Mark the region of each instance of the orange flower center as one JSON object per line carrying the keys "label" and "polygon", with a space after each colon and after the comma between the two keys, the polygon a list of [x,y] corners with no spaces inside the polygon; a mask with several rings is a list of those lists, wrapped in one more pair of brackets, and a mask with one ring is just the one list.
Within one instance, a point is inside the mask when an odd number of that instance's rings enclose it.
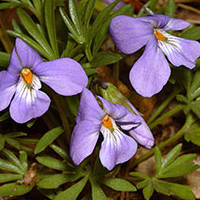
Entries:
{"label": "orange flower center", "polygon": [[112,122],[109,116],[106,114],[103,119],[102,122],[103,126],[109,129],[111,129],[113,126]]}
{"label": "orange flower center", "polygon": [[154,30],[154,35],[156,36],[157,40],[162,40],[163,41],[165,39],[164,35],[159,32],[156,30]]}
{"label": "orange flower center", "polygon": [[30,69],[26,68],[22,68],[24,69],[21,71],[21,76],[22,76],[24,80],[27,85],[31,85],[32,83],[33,74]]}

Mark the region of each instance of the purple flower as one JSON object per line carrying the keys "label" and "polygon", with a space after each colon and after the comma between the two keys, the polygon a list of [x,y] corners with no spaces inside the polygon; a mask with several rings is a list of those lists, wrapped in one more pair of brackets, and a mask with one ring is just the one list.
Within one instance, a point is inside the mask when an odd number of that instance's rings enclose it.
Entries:
{"label": "purple flower", "polygon": [[51,61],[43,62],[43,61],[39,54],[24,42],[17,37],[15,47],[12,52],[9,66],[7,71],[0,71],[0,95],[1,99],[0,104],[0,111],[6,108],[10,103],[10,114],[13,120],[19,123],[23,123],[29,121],[30,119],[38,117],[42,115],[48,110],[50,103],[50,98],[44,92],[40,91],[41,85],[41,81],[48,85],[55,91],[59,94],[68,96],[76,94],[82,92],[83,88],[87,86],[88,79],[84,71],[78,62],[72,59],[68,58],[63,58]]}
{"label": "purple flower", "polygon": [[[120,1],[115,7],[113,10],[116,11],[125,5],[126,5],[124,2]],[[115,0],[102,0],[103,3],[107,6],[113,3]]]}
{"label": "purple flower", "polygon": [[[97,101],[93,95],[88,89],[84,89],[81,97],[79,109],[78,114],[76,120],[76,125],[73,131],[71,141],[70,150],[70,154],[72,159],[76,165],[80,164],[83,160],[92,153],[94,149],[101,131],[104,139],[101,145],[100,154],[100,158],[102,165],[106,167],[108,170],[112,170],[115,165],[121,163],[125,162],[131,158],[136,152],[137,148],[137,144],[132,137],[128,136],[119,129],[119,127],[124,130],[131,132],[134,136],[138,133],[134,131],[135,129],[139,131],[138,127],[143,123],[141,117],[136,115],[131,112],[126,108],[119,104],[114,104],[108,101],[101,97],[98,97],[98,101],[100,101],[100,106]],[[152,146],[154,142],[154,138],[148,143],[148,147]],[[145,132],[147,130],[141,130]]]}
{"label": "purple flower", "polygon": [[178,37],[173,36],[166,32],[170,30],[180,30],[184,29],[190,25],[190,23],[180,19],[176,19],[163,15],[156,14],[154,15],[150,15],[146,17],[141,17],[135,18],[123,15],[114,17],[111,22],[110,27],[110,32],[119,50],[126,54],[130,54],[135,52],[141,48],[146,45],[144,52],[131,69],[129,77],[132,85],[137,92],[143,96],[150,97],[155,94],[159,92],[167,82],[170,76],[171,71],[168,62],[164,55],[165,54],[170,62],[175,66],[183,65],[191,69],[195,67],[195,61],[200,55],[200,44],[196,41],[189,40]]}

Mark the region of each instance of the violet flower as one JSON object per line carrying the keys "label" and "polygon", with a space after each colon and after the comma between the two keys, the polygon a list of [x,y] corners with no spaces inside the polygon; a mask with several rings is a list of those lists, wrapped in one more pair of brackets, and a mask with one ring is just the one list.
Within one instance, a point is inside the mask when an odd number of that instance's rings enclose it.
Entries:
{"label": "violet flower", "polygon": [[[109,170],[112,170],[114,166],[120,163],[123,163],[130,159],[136,152],[137,148],[137,144],[134,139],[121,131],[119,127],[124,130],[134,132],[134,130],[138,128],[142,122],[141,117],[135,115],[122,105],[118,104],[114,104],[108,101],[101,97],[97,97],[101,104],[99,105],[93,94],[87,89],[84,89],[81,97],[80,104],[76,121],[76,125],[73,131],[71,140],[70,149],[70,154],[72,159],[76,165],[80,164],[84,159],[92,153],[94,149],[101,131],[104,139],[101,145],[100,154],[99,156],[102,164],[104,166]],[[150,148],[154,143],[153,135],[148,142]],[[102,109],[100,106],[102,103]],[[147,130],[141,130],[145,132]]]}
{"label": "violet flower", "polygon": [[53,90],[59,94],[68,96],[76,94],[82,92],[83,88],[87,86],[88,79],[84,71],[79,63],[72,59],[68,58],[63,58],[51,61],[43,62],[43,61],[39,54],[28,45],[20,39],[16,38],[16,43],[11,55],[10,63],[7,71],[0,71],[0,95],[1,99],[0,104],[0,111],[6,108],[10,105],[9,111],[12,119],[19,123],[23,123],[29,121],[30,119],[38,117],[44,114],[48,109],[51,101],[49,97],[45,93],[40,90],[41,86],[41,81],[50,86]]}
{"label": "violet flower", "polygon": [[131,83],[135,90],[140,94],[145,97],[150,97],[155,94],[159,92],[167,82],[170,76],[171,71],[167,60],[164,55],[165,54],[170,62],[175,66],[183,65],[191,69],[195,67],[195,61],[200,55],[200,44],[196,41],[194,41],[173,36],[166,32],[170,30],[180,30],[184,29],[190,25],[190,23],[184,20],[171,18],[167,16],[159,14],[156,14],[145,17],[139,17],[135,18],[128,16],[123,15],[117,16],[113,18],[110,24],[110,32],[119,50],[126,54],[131,54],[135,52],[141,48],[146,45],[144,52],[131,69],[129,77]]}

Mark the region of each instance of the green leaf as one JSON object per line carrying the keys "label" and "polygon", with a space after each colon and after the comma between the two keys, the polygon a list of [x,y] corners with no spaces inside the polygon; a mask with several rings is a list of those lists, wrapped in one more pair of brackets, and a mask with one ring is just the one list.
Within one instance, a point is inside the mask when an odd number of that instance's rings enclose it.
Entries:
{"label": "green leaf", "polygon": [[88,1],[88,2],[86,10],[84,19],[85,29],[88,30],[89,28],[89,24],[91,17],[93,13],[94,7],[96,0],[92,0]]}
{"label": "green leaf", "polygon": [[0,169],[9,171],[14,172],[19,174],[23,174],[23,172],[17,167],[11,163],[4,159],[1,159],[0,157]]}
{"label": "green leaf", "polygon": [[200,120],[200,101],[192,101],[189,106],[191,109],[196,115]]}
{"label": "green leaf", "polygon": [[39,187],[47,189],[55,189],[59,187],[61,185],[67,182],[72,182],[78,179],[79,177],[80,179],[80,175],[78,173],[72,174],[72,173],[70,174],[60,174],[50,175],[46,178],[42,179],[39,183]]}
{"label": "green leaf", "polygon": [[19,154],[20,161],[23,168],[26,173],[28,169],[27,155],[28,154],[24,151],[20,151]]}
{"label": "green leaf", "polygon": [[158,174],[161,168],[162,162],[162,156],[160,151],[158,147],[156,145],[155,150],[155,155],[156,169],[156,170]]}
{"label": "green leaf", "polygon": [[9,181],[19,180],[23,179],[23,175],[17,174],[9,174],[3,173],[5,174],[0,174],[0,183],[11,182]]}
{"label": "green leaf", "polygon": [[61,7],[60,6],[59,10],[64,22],[65,22],[65,23],[67,27],[71,33],[72,34],[69,34],[75,41],[81,44],[84,42],[80,39],[82,38],[79,38],[79,35],[74,25],[71,21],[70,19],[63,8]]}
{"label": "green leaf", "polygon": [[114,17],[118,15],[120,15],[127,14],[131,9],[132,13],[134,9],[132,4],[128,4],[124,6],[119,9],[106,19],[104,23],[103,23],[101,27],[101,31],[97,32],[94,40],[93,51],[93,55],[96,55],[99,50],[99,49],[107,35],[109,34],[109,26],[112,19]]}
{"label": "green leaf", "polygon": [[9,112],[7,112],[3,114],[0,116],[0,122],[2,122],[10,118],[10,116]]}
{"label": "green leaf", "polygon": [[200,78],[200,70],[197,70],[195,73],[194,77],[193,77],[189,92],[191,97],[191,99],[193,99],[199,96],[200,94],[200,80],[199,82]]}
{"label": "green leaf", "polygon": [[197,26],[190,28],[182,33],[181,36],[181,37],[192,40],[199,40],[200,38],[200,27],[195,27]]}
{"label": "green leaf", "polygon": [[162,167],[161,168],[163,169],[172,163],[174,160],[178,155],[182,147],[182,144],[179,144],[177,145],[169,152],[164,161],[162,164]]}
{"label": "green leaf", "polygon": [[101,52],[97,54],[91,62],[92,67],[95,68],[107,65],[118,62],[118,61],[122,59],[122,56],[120,54],[108,52]]}
{"label": "green leaf", "polygon": [[200,167],[197,165],[192,164],[194,163],[188,163],[184,165],[180,167],[180,166],[176,168],[173,169],[173,170],[163,173],[162,174],[162,175],[157,176],[160,178],[167,178],[180,177],[185,175],[193,171],[194,171]]}
{"label": "green leaf", "polygon": [[3,155],[7,157],[16,167],[18,167],[19,170],[23,172],[21,173],[25,173],[27,171],[24,171],[24,169],[21,164],[19,160],[12,151],[9,150],[5,148],[2,150]]}
{"label": "green leaf", "polygon": [[25,184],[15,183],[8,183],[10,184],[5,184],[2,186],[0,186],[0,196],[8,196],[12,195],[13,196],[17,196],[25,194],[29,192],[33,188],[35,184],[33,184],[29,186],[23,185]]}
{"label": "green leaf", "polygon": [[36,158],[38,162],[50,168],[63,171],[67,171],[71,169],[71,167],[70,167],[63,162],[54,158],[45,156],[40,156],[42,157],[38,157]]}
{"label": "green leaf", "polygon": [[17,37],[21,39],[29,45],[34,49],[40,54],[47,58],[49,60],[51,60],[51,55],[46,52],[45,49],[32,39],[26,35],[22,33],[19,33],[15,31],[9,30],[6,31],[6,32],[11,35],[15,37]]}
{"label": "green leaf", "polygon": [[137,188],[140,189],[145,187],[148,186],[148,185],[151,180],[149,177],[148,179],[146,179],[138,183],[137,184]]}
{"label": "green leaf", "polygon": [[80,35],[84,34],[82,32],[81,21],[79,17],[79,12],[78,14],[77,6],[75,0],[68,0],[69,4],[69,10],[70,16],[72,20],[73,24],[74,24],[78,34]]}
{"label": "green leaf", "polygon": [[23,132],[12,132],[4,135],[5,137],[14,138],[22,136],[27,136],[27,133]]}
{"label": "green leaf", "polygon": [[149,184],[145,187],[143,189],[143,194],[145,199],[148,200],[149,200],[152,195],[153,195],[154,189],[152,181],[149,181]]}
{"label": "green leaf", "polygon": [[192,192],[190,187],[174,183],[169,183],[171,190],[174,194],[175,195],[183,199],[188,200],[195,200],[195,197],[193,193]]}
{"label": "green leaf", "polygon": [[82,191],[88,180],[88,177],[87,176],[85,177],[77,183],[72,186],[69,188],[61,192],[56,196],[54,200],[76,200],[81,191]]}
{"label": "green leaf", "polygon": [[167,5],[165,11],[165,15],[168,15],[170,17],[174,17],[176,9],[176,5],[174,0],[168,0]]}
{"label": "green leaf", "polygon": [[101,200],[106,200],[106,196],[105,194],[97,182],[92,178],[90,178],[90,181],[92,189],[92,199],[94,200],[98,200],[96,199]]}
{"label": "green leaf", "polygon": [[156,179],[154,179],[153,182],[154,188],[157,192],[165,195],[170,196],[171,192],[170,187],[170,183],[168,182]]}
{"label": "green leaf", "polygon": [[147,175],[140,172],[130,172],[130,175],[143,179],[149,179],[149,175],[148,177]]}
{"label": "green leaf", "polygon": [[54,5],[54,1],[52,0],[49,0],[45,1],[45,10],[44,8],[45,14],[45,18],[47,29],[48,34],[50,43],[53,50],[56,58],[60,57],[59,56],[58,47],[56,37],[56,31],[55,20]]}
{"label": "green leaf", "polygon": [[189,126],[186,131],[184,135],[185,140],[189,142],[190,141],[195,144],[199,146],[200,144],[200,121],[198,120],[197,122]]}
{"label": "green leaf", "polygon": [[105,178],[99,181],[103,182],[102,183],[111,188],[118,191],[136,191],[137,189],[132,184],[127,181],[123,179],[115,178]]}
{"label": "green leaf", "polygon": [[64,129],[60,126],[55,128],[54,128],[44,134],[40,140],[38,142],[35,148],[34,153],[37,154],[41,152],[45,149],[59,136],[60,136],[60,134],[64,132]]}
{"label": "green leaf", "polygon": [[4,52],[0,52],[0,59],[1,57],[0,62],[0,66],[4,67],[8,67],[10,59],[10,54]]}
{"label": "green leaf", "polygon": [[42,194],[52,200],[54,199],[56,195],[55,196],[55,192],[52,190],[47,189],[37,188]]}
{"label": "green leaf", "polygon": [[4,148],[5,144],[5,140],[2,134],[0,134],[0,151]]}
{"label": "green leaf", "polygon": [[60,147],[54,144],[51,144],[50,146],[60,157],[64,159],[64,160],[71,161],[71,159],[68,153],[65,151]]}
{"label": "green leaf", "polygon": [[192,160],[196,157],[196,154],[185,154],[187,155],[183,155],[179,157],[170,165],[164,169],[163,170],[162,172],[167,172],[173,170],[174,168],[181,167],[181,165],[184,165]]}
{"label": "green leaf", "polygon": [[106,18],[113,9],[119,2],[119,0],[117,0],[115,1],[104,9],[104,10],[101,11],[96,18],[92,26],[89,35],[90,33],[90,38],[89,36],[90,41],[92,41],[94,37],[99,31],[101,27],[101,25]]}
{"label": "green leaf", "polygon": [[18,8],[17,12],[19,17],[25,28],[28,32],[41,46],[45,51],[47,55],[48,53],[52,60],[53,58],[54,60],[54,55],[51,48],[45,38],[38,29],[37,25],[35,24],[31,18],[26,12],[19,8]]}
{"label": "green leaf", "polygon": [[155,9],[158,3],[158,0],[150,0],[148,6],[150,9],[150,10],[155,11]]}
{"label": "green leaf", "polygon": [[11,138],[7,137],[5,137],[6,142],[11,146],[19,150],[20,149],[20,145],[19,142]]}

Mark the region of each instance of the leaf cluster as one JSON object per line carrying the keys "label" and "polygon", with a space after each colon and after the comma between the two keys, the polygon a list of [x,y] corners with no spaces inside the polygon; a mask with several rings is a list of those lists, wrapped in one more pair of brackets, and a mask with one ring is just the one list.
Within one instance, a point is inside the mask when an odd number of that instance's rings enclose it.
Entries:
{"label": "leaf cluster", "polygon": [[138,189],[142,189],[145,199],[150,199],[150,198],[153,194],[154,190],[159,193],[161,193],[168,196],[173,195],[175,195],[183,199],[190,200],[194,200],[195,198],[189,186],[185,186],[181,184],[170,182],[166,180],[161,180],[164,179],[180,177],[181,177],[199,168],[199,166],[194,164],[192,161],[196,155],[197,154],[188,154],[177,157],[181,149],[182,145],[183,144],[179,144],[173,148],[167,155],[163,161],[162,160],[162,156],[160,151],[158,147],[155,148],[156,173],[151,177],[148,176],[140,172],[132,172],[129,174],[137,178],[142,181],[137,183],[137,187]]}

